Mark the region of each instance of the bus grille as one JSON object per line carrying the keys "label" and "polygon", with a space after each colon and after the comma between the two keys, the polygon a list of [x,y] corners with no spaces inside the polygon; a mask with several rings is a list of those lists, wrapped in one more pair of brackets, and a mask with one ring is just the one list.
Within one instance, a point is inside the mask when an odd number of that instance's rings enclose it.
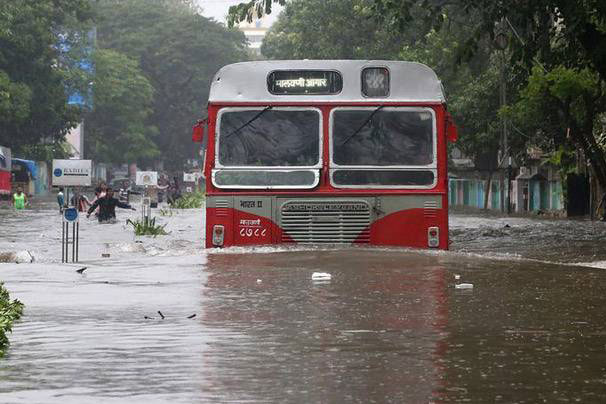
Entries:
{"label": "bus grille", "polygon": [[369,204],[364,201],[289,201],[282,206],[280,224],[283,231],[282,242],[293,241],[301,243],[356,243],[370,243],[370,228],[371,216]]}
{"label": "bus grille", "polygon": [[216,199],[215,202],[216,212],[216,216],[226,217],[229,213],[229,202],[228,200],[220,199]]}

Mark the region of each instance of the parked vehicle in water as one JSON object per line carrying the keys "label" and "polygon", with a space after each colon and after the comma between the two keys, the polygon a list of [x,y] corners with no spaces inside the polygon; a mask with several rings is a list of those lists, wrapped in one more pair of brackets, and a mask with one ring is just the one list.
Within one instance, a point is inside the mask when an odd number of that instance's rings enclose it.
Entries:
{"label": "parked vehicle in water", "polygon": [[456,140],[456,129],[448,112],[440,81],[429,67],[418,63],[390,61],[322,60],[296,61],[263,61],[238,63],[222,67],[213,79],[208,101],[208,118],[194,127],[195,140],[206,140],[204,171],[206,182],[206,247],[261,244],[298,243],[347,243],[448,249],[447,140]]}

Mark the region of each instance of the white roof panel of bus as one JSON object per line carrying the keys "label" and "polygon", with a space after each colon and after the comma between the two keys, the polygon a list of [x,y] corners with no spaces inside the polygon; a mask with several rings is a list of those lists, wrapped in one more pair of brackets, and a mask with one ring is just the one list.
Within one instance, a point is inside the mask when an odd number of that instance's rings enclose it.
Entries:
{"label": "white roof panel of bus", "polygon": [[[284,61],[254,61],[231,64],[223,67],[215,75],[212,82],[209,97],[209,103],[234,102],[360,102],[364,101],[379,102],[445,102],[442,86],[434,71],[425,65],[413,62],[373,60],[288,60]],[[343,81],[343,88],[340,93],[332,95],[277,95],[269,92],[267,84],[267,78],[270,73],[278,70],[333,70],[341,73]],[[361,82],[362,70],[368,67],[387,67],[390,73],[390,91],[387,97],[378,97],[368,98],[363,95],[361,89]]]}

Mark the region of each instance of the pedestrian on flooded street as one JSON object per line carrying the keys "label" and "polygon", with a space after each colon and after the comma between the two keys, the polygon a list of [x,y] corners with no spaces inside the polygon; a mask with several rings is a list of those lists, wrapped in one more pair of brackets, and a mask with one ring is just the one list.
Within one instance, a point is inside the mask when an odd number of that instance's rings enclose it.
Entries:
{"label": "pedestrian on flooded street", "polygon": [[26,205],[28,205],[28,202],[27,197],[23,192],[23,191],[22,187],[18,187],[16,191],[13,195],[14,206],[16,210],[24,210]]}
{"label": "pedestrian on flooded street", "polygon": [[90,215],[99,206],[98,219],[99,223],[115,223],[116,221],[115,208],[118,207],[125,209],[137,210],[127,203],[124,203],[113,197],[113,189],[108,187],[106,191],[104,196],[96,200],[87,211],[87,219]]}
{"label": "pedestrian on flooded street", "polygon": [[63,187],[60,187],[58,192],[57,195],[57,202],[59,206],[59,213],[61,214],[63,213],[63,209],[65,204],[64,189]]}

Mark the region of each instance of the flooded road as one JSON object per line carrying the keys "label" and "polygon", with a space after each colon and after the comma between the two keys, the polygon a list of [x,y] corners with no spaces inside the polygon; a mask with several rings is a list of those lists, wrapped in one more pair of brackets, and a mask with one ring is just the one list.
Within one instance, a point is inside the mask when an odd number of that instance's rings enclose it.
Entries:
{"label": "flooded road", "polygon": [[[199,213],[183,211],[162,220],[172,233],[166,237],[136,239],[122,224],[104,225],[82,220],[81,265],[59,265],[60,217],[53,211],[26,212],[18,217],[0,209],[0,251],[31,250],[38,262],[31,264],[0,264],[0,275],[10,292],[26,304],[24,318],[15,325],[8,356],[0,361],[0,403],[167,402],[345,402],[350,403],[505,402],[606,402],[606,255],[606,224],[583,221],[522,219],[451,215],[451,252],[356,248],[241,248],[201,251],[203,219]],[[331,273],[331,281],[313,282],[310,275],[319,271]],[[473,289],[461,290],[454,287],[457,282],[473,283]],[[119,211],[120,219],[137,214]],[[74,271],[87,266],[82,276]]]}

